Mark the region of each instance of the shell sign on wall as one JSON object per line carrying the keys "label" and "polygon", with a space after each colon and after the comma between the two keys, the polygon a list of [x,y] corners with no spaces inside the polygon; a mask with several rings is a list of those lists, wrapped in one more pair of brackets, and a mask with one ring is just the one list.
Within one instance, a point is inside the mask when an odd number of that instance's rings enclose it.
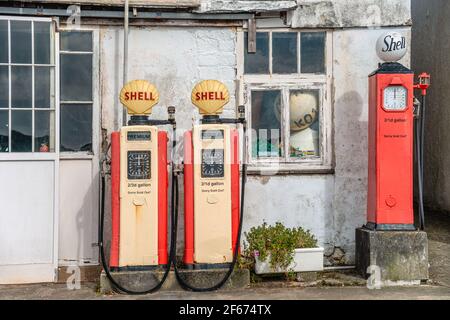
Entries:
{"label": "shell sign on wall", "polygon": [[199,108],[201,114],[214,115],[221,114],[224,106],[228,103],[230,99],[229,92],[227,88],[222,82],[215,80],[204,80],[196,85],[192,91],[191,100],[193,104]]}
{"label": "shell sign on wall", "polygon": [[146,80],[134,80],[127,83],[122,89],[120,93],[120,100],[123,105],[127,108],[129,114],[136,115],[141,115],[150,114],[152,107],[158,103],[159,99],[159,94],[156,87],[152,84]]}

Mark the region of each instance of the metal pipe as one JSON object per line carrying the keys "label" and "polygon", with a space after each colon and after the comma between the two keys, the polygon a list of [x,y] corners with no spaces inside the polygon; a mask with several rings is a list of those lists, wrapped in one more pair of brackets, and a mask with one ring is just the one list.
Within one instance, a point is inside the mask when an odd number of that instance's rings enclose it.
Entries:
{"label": "metal pipe", "polygon": [[[170,12],[142,11],[137,11],[137,15],[130,18],[134,19],[177,20],[248,20],[253,18],[255,14],[243,13],[238,13],[228,14],[224,13],[220,14],[207,14],[183,12]],[[45,8],[33,8],[29,7],[25,8],[17,7],[0,7],[0,14],[26,16],[36,16],[51,17],[56,16],[67,17],[72,14],[65,9]],[[83,9],[80,13],[80,18],[91,18],[124,19],[125,11],[105,10],[95,10]]]}
{"label": "metal pipe", "polygon": [[[123,86],[124,84],[124,87],[128,80],[128,45],[129,13],[129,0],[125,0],[124,9],[124,42],[123,63]],[[122,119],[122,125],[126,127],[127,121],[127,112],[125,108],[123,108]]]}

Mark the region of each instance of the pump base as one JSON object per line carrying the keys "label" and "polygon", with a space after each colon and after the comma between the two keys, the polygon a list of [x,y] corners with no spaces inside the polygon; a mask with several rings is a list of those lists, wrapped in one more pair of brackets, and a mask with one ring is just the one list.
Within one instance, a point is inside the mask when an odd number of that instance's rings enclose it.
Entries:
{"label": "pump base", "polygon": [[365,228],[376,231],[415,231],[418,229],[412,224],[377,224],[372,222],[368,222],[365,226]]}
{"label": "pump base", "polygon": [[418,283],[428,279],[428,247],[427,234],[422,231],[377,231],[368,229],[364,227],[356,230],[356,269],[363,277],[367,278],[371,277],[374,281],[379,280],[381,286],[394,282],[401,283]]}
{"label": "pump base", "polygon": [[[138,291],[143,291],[156,285],[162,278],[164,274],[164,270],[159,270],[150,271],[133,271],[111,272],[112,275],[117,282],[127,288]],[[187,270],[183,269],[179,271],[181,277],[190,284],[197,287],[212,287],[220,281],[228,270],[226,269],[202,270]],[[224,290],[228,290],[243,289],[248,287],[250,283],[250,273],[248,269],[240,269],[234,271],[229,279],[223,287]],[[161,289],[163,291],[183,291],[179,284],[173,271],[171,271]],[[104,271],[100,274],[100,292],[103,294],[109,294],[114,292],[108,279]]]}

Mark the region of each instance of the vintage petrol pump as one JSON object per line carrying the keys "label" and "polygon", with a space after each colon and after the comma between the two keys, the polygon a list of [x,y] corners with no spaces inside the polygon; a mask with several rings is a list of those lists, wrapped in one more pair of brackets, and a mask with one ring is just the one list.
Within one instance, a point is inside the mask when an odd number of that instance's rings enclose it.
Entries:
{"label": "vintage petrol pump", "polygon": [[[107,276],[114,286],[125,293],[146,293],[159,289],[166,277],[171,265],[167,250],[168,200],[168,173],[167,150],[168,139],[167,132],[159,129],[158,125],[175,125],[174,116],[174,107],[169,107],[169,120],[149,120],[148,116],[154,106],[158,103],[159,95],[155,86],[144,80],[134,80],[124,86],[120,94],[120,101],[127,109],[131,117],[128,126],[122,127],[120,131],[111,133],[111,210],[112,232],[109,266],[107,266],[104,256],[103,239],[100,242],[102,250],[102,259]],[[154,288],[145,292],[135,292],[122,287],[113,279],[109,270],[115,271],[144,270],[154,269],[162,266],[166,266],[166,274],[162,281]],[[102,227],[103,228],[104,211],[102,211]],[[99,234],[103,237],[103,229]]]}
{"label": "vintage petrol pump", "polygon": [[[429,84],[429,76],[420,75],[421,87],[414,85],[414,72],[395,61],[400,60],[406,52],[406,40],[401,34],[393,32],[382,36],[378,42],[377,49],[379,56],[387,62],[380,65],[378,69],[369,76],[369,166],[368,183],[367,228],[374,230],[416,230],[414,223],[413,192],[414,118],[414,88],[421,88],[423,97]],[[416,150],[421,150],[421,136],[417,135]],[[419,190],[422,190],[422,184],[423,172],[419,176]],[[420,173],[422,161],[419,154],[418,160]],[[420,220],[423,227],[423,210],[421,209]],[[422,193],[420,193],[420,207],[423,208]],[[415,132],[419,132],[417,126]]]}
{"label": "vintage petrol pump", "polygon": [[236,262],[240,239],[245,181],[245,162],[243,165],[242,182],[239,182],[240,175],[239,154],[239,131],[231,125],[242,123],[245,131],[245,122],[244,107],[239,107],[238,114],[238,119],[224,119],[219,116],[223,110],[223,106],[229,102],[229,93],[224,84],[215,80],[206,80],[197,84],[193,90],[191,98],[193,104],[198,107],[202,117],[201,124],[194,126],[193,130],[185,133],[184,138],[184,224],[185,246],[183,263],[185,268],[193,269],[228,268],[228,272],[222,281],[212,288],[196,288],[188,284],[177,274],[178,280],[184,288],[196,291],[208,291],[216,289],[222,286],[230,276]]}
{"label": "vintage petrol pump", "polygon": [[[394,285],[398,282],[416,284],[428,279],[428,244],[427,235],[424,231],[422,170],[423,146],[424,97],[430,83],[428,75],[422,74],[419,78],[419,85],[414,85],[414,72],[397,62],[407,53],[406,39],[401,33],[391,31],[382,35],[377,42],[377,54],[384,62],[369,76],[368,171],[367,223],[355,231],[355,266],[357,271],[368,280],[368,287],[373,288]],[[414,141],[416,153],[420,231],[415,225],[413,200],[414,158]],[[422,107],[414,97],[414,89],[422,89]]]}

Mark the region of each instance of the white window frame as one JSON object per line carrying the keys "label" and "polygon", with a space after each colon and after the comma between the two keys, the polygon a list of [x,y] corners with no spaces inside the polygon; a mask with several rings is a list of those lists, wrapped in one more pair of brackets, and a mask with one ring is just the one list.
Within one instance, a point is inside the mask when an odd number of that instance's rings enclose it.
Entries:
{"label": "white window frame", "polygon": [[[257,29],[256,32],[269,32],[269,55],[270,61],[269,68],[270,74],[244,74],[244,60],[246,44],[244,38],[247,28],[240,28],[237,33],[237,60],[238,96],[239,104],[245,105],[248,131],[246,156],[250,173],[270,174],[277,173],[328,173],[333,171],[332,130],[332,55],[332,32],[324,29],[317,30],[281,28],[265,28]],[[251,90],[264,90],[276,90],[317,89],[321,90],[321,101],[319,113],[320,137],[320,157],[299,159],[289,157],[289,143],[283,143],[284,158],[254,158],[252,154],[251,119]],[[297,52],[299,63],[297,73],[289,74],[272,74],[272,32],[297,32],[298,45]],[[300,73],[300,63],[301,45],[300,32],[325,32],[325,74],[312,74]],[[284,124],[289,117],[289,107],[284,107],[281,116],[283,134],[282,141],[290,137],[289,126]],[[289,101],[284,101],[284,106],[288,106]],[[284,100],[289,95],[282,95]]]}
{"label": "white window frame", "polygon": [[[9,96],[8,109],[0,109],[3,110],[8,110],[9,115],[8,118],[9,133],[8,140],[8,148],[11,149],[12,141],[12,111],[32,111],[32,150],[28,152],[13,152],[10,150],[7,152],[0,152],[0,160],[5,160],[12,159],[16,160],[20,159],[27,160],[44,160],[53,159],[59,152],[59,37],[54,24],[53,27],[54,29],[52,43],[54,46],[50,48],[53,59],[49,64],[36,64],[34,54],[34,22],[43,22],[56,23],[53,19],[49,18],[35,17],[5,16],[0,16],[0,20],[4,20],[8,21],[8,63],[0,63],[3,66],[8,66],[9,74],[8,80],[9,84]],[[12,108],[11,81],[11,72],[12,66],[30,66],[32,69],[32,104],[31,108]],[[32,42],[31,63],[11,63],[11,21],[27,21],[31,22],[31,34]],[[53,102],[53,107],[47,108],[35,108],[35,67],[48,67],[53,68],[53,95],[50,96],[50,101]],[[53,140],[54,146],[54,150],[50,152],[39,152],[35,150],[35,111],[44,111],[53,112],[54,121],[50,123],[50,133],[54,135]]]}
{"label": "white window frame", "polygon": [[100,59],[99,46],[100,40],[99,29],[94,27],[84,26],[75,29],[65,26],[59,28],[58,32],[68,32],[72,31],[81,32],[92,32],[92,52],[82,52],[72,51],[68,52],[63,50],[60,50],[59,54],[92,54],[92,101],[60,101],[60,104],[68,104],[72,103],[77,104],[92,104],[92,151],[65,151],[60,153],[60,159],[93,160],[98,157],[100,150],[99,136],[100,128],[100,74],[99,70],[100,64]]}

